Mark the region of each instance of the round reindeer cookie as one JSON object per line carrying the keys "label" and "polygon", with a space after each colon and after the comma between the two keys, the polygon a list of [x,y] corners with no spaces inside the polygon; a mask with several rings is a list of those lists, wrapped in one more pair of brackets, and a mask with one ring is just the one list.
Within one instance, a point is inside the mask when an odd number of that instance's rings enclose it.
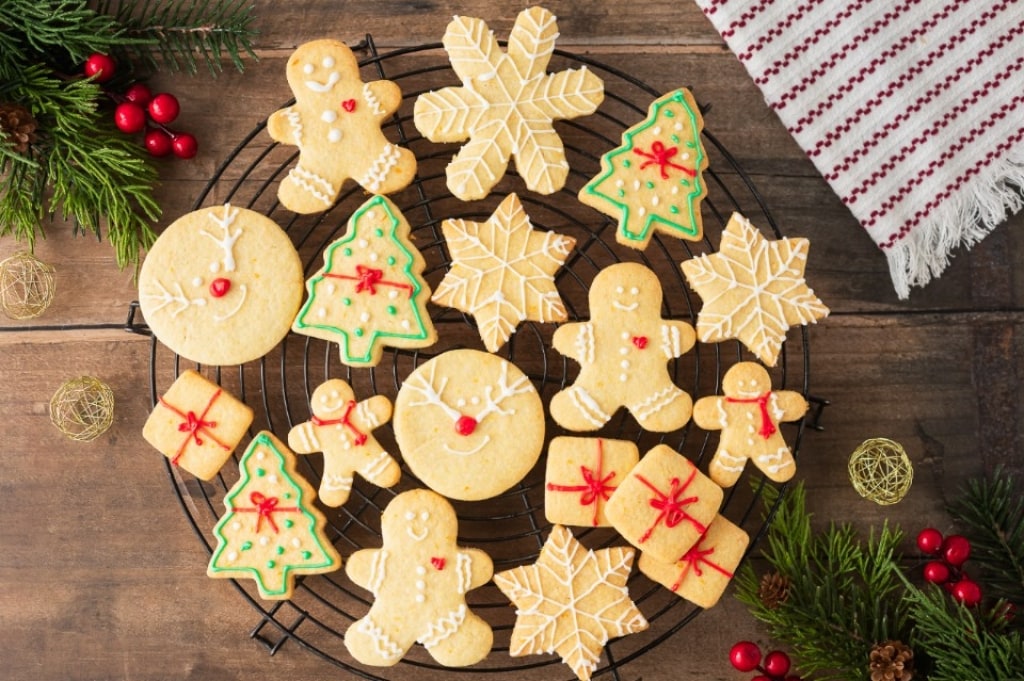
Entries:
{"label": "round reindeer cookie", "polygon": [[190,212],[169,225],[150,250],[140,270],[139,281],[140,308],[149,326],[158,339],[177,354],[201,364],[216,365],[239,364],[259,358],[275,347],[288,332],[301,302],[304,280],[300,259],[288,236],[274,221],[254,211],[225,204]]}
{"label": "round reindeer cookie", "polygon": [[415,476],[435,491],[450,498],[469,501],[491,498],[510,488],[524,478],[538,460],[543,445],[545,422],[543,408],[538,392],[526,375],[510,362],[493,354],[469,349],[447,351],[421,365],[404,382],[396,398],[393,422],[395,436],[404,459]]}

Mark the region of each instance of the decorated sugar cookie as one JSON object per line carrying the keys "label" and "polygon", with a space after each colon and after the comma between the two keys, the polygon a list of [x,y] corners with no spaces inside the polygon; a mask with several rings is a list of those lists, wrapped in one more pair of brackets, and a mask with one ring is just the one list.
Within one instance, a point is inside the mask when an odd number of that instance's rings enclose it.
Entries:
{"label": "decorated sugar cookie", "polygon": [[341,558],[324,533],[325,518],[314,505],[315,493],[311,486],[295,471],[295,456],[269,432],[263,431],[254,438],[239,461],[240,478],[224,497],[226,511],[213,530],[217,543],[207,570],[208,576],[216,578],[250,578],[255,580],[261,597],[272,600],[288,599],[293,594],[296,575],[332,572],[341,567]]}
{"label": "decorated sugar cookie", "polygon": [[700,136],[704,121],[689,89],[681,88],[660,97],[650,105],[647,119],[623,132],[622,145],[602,156],[600,173],[579,191],[579,201],[619,220],[616,240],[627,247],[644,250],[655,232],[696,242],[702,239],[701,202],[707,191],[702,174],[709,163]]}
{"label": "decorated sugar cookie", "polygon": [[389,503],[381,518],[383,545],[380,549],[364,549],[356,552],[347,560],[346,573],[354,583],[372,592],[374,599],[368,613],[349,627],[345,634],[345,646],[355,659],[365,665],[388,666],[396,664],[416,642],[422,644],[438,663],[452,667],[468,666],[482,660],[491,649],[493,634],[490,626],[467,607],[466,593],[490,581],[493,571],[492,561],[482,550],[458,547],[455,542],[458,529],[454,510],[444,498],[428,490],[419,489],[401,493]]}
{"label": "decorated sugar cookie", "polygon": [[278,197],[284,206],[298,213],[315,213],[331,208],[345,180],[353,179],[367,191],[376,194],[387,194],[403,188],[411,182],[416,170],[416,161],[412,152],[389,142],[381,131],[381,124],[396,111],[401,102],[401,92],[393,81],[381,80],[363,83],[356,59],[345,43],[324,39],[302,44],[288,60],[286,73],[288,82],[295,96],[295,104],[273,113],[268,120],[267,131],[278,142],[299,147],[299,160],[279,186]]}
{"label": "decorated sugar cookie", "polygon": [[596,527],[611,525],[605,514],[605,507],[612,494],[639,460],[639,452],[635,443],[631,441],[602,438],[563,437],[551,439],[547,453],[544,511],[547,520],[555,524]]}
{"label": "decorated sugar cookie", "polygon": [[504,175],[511,158],[515,158],[517,171],[530,191],[549,195],[563,188],[569,171],[562,142],[553,125],[554,120],[575,118],[593,113],[604,99],[603,81],[585,67],[546,74],[558,34],[556,17],[542,7],[531,7],[520,12],[509,37],[507,53],[502,51],[495,36],[482,19],[457,16],[449,24],[442,40],[454,70],[463,83],[419,96],[414,107],[414,125],[428,139],[435,142],[467,142],[447,167],[447,187],[457,197],[466,201],[485,197]]}
{"label": "decorated sugar cookie", "polygon": [[338,507],[347,501],[353,482],[353,474],[357,472],[364,478],[381,487],[391,487],[399,481],[401,473],[398,463],[381,446],[373,436],[372,431],[391,419],[392,404],[385,396],[377,395],[358,402],[349,384],[340,379],[330,379],[316,388],[310,398],[312,414],[310,420],[299,424],[292,428],[288,436],[289,447],[298,454],[324,452],[324,468],[319,489],[320,500],[327,506]]}
{"label": "decorated sugar cookie", "polygon": [[557,329],[553,337],[553,346],[558,352],[579,362],[581,370],[574,384],[551,399],[550,414],[558,424],[573,431],[596,431],[608,422],[619,407],[625,406],[645,430],[667,432],[683,427],[690,418],[692,399],[687,393],[673,384],[667,368],[667,362],[692,349],[695,341],[694,331],[687,322],[661,319],[662,288],[654,272],[638,263],[619,263],[603,269],[594,279],[589,294],[591,321],[565,324]]}
{"label": "decorated sugar cookie", "polygon": [[308,296],[291,327],[298,333],[338,343],[341,361],[348,366],[375,366],[380,360],[385,346],[400,348],[425,348],[436,342],[436,333],[426,309],[431,290],[422,276],[425,264],[422,256],[411,242],[409,225],[397,207],[384,196],[376,196],[365,202],[350,218],[346,233],[328,246],[324,254],[324,266],[307,281]]}
{"label": "decorated sugar cookie", "polygon": [[452,260],[451,267],[432,297],[433,302],[458,309],[475,317],[485,346],[490,353],[499,350],[522,321],[553,322],[565,321],[567,312],[555,285],[554,275],[564,263],[575,243],[574,238],[551,232],[542,232],[534,229],[516,194],[509,194],[486,222],[480,223],[463,220],[444,220],[442,229]]}
{"label": "decorated sugar cookie", "polygon": [[527,475],[539,458],[544,438],[544,412],[538,392],[525,374],[507,360],[489,353],[468,349],[447,351],[421,365],[404,380],[395,402],[394,429],[396,439],[405,461],[412,473],[432,489],[450,498],[462,500],[478,500],[493,497],[510,488]]}
{"label": "decorated sugar cookie", "polygon": [[243,363],[261,357],[275,347],[286,335],[301,301],[303,273],[300,259],[287,234],[272,220],[254,211],[225,204],[188,213],[175,221],[164,230],[148,253],[139,273],[139,304],[146,321],[156,337],[173,351],[190,360],[206,365],[226,365]]}
{"label": "decorated sugar cookie", "polygon": [[800,420],[808,410],[808,403],[800,393],[787,390],[773,391],[769,374],[760,364],[753,362],[741,362],[731,367],[723,377],[722,385],[723,395],[700,398],[694,408],[694,422],[705,430],[722,430],[719,445],[708,467],[710,478],[723,487],[734,486],[749,459],[769,478],[776,482],[783,482],[792,478],[797,469],[792,454],[779,429],[779,423]]}

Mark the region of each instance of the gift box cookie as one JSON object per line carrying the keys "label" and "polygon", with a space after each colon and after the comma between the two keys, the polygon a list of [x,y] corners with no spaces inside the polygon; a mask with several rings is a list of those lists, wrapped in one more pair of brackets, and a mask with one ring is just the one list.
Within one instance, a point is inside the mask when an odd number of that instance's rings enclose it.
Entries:
{"label": "gift box cookie", "polygon": [[638,548],[665,562],[675,562],[699,540],[717,514],[724,496],[723,490],[694,466],[689,460],[666,445],[659,445],[649,451],[630,472],[609,499],[605,512],[613,527],[628,541]]}
{"label": "gift box cookie", "polygon": [[638,569],[652,580],[664,586],[681,597],[703,608],[709,608],[715,605],[732,579],[750,541],[747,533],[719,514],[709,525],[707,531],[694,546],[674,562],[664,562],[646,553],[641,553],[638,563]]}
{"label": "gift box cookie", "polygon": [[203,480],[211,480],[225,463],[253,421],[253,410],[220,387],[193,370],[187,370],[179,376],[158,402],[145,424],[142,432],[143,438],[177,465]]}
{"label": "gift box cookie", "polygon": [[545,514],[548,521],[555,524],[580,526],[607,527],[611,525],[605,514],[605,507],[613,492],[639,460],[639,450],[633,442],[603,438],[557,437],[549,445],[547,457],[545,495]]}

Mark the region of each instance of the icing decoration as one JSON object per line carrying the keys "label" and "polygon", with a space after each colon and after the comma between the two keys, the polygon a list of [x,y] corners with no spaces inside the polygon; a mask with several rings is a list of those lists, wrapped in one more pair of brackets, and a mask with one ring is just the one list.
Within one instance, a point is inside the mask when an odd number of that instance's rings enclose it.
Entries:
{"label": "icing decoration", "polygon": [[442,229],[452,260],[451,267],[433,295],[432,302],[460,310],[474,317],[487,350],[494,353],[504,345],[521,321],[554,322],[565,321],[567,312],[556,287],[554,276],[571,252],[576,239],[551,232],[534,230],[517,194],[509,194],[484,223],[456,219],[444,220]]}
{"label": "icing decoration", "polygon": [[225,451],[230,451],[231,447],[219,440],[213,431],[217,426],[217,422],[204,420],[215,402],[223,392],[218,388],[213,394],[203,409],[198,415],[192,410],[184,411],[166,401],[163,397],[159,397],[160,404],[184,420],[178,426],[179,431],[187,434],[175,454],[171,459],[172,464],[177,465],[189,444],[194,441],[197,446],[203,445],[204,441],[200,438],[201,433],[219,446]]}
{"label": "icing decoration", "polygon": [[455,423],[455,429],[458,434],[465,436],[472,435],[478,424],[477,420],[472,417],[465,415],[458,417]]}
{"label": "icing decoration", "polygon": [[650,152],[637,147],[633,147],[633,152],[647,159],[641,163],[640,169],[644,169],[652,165],[656,165],[659,167],[661,178],[666,181],[669,177],[667,169],[671,168],[683,171],[687,175],[694,178],[697,172],[693,169],[670,161],[678,152],[678,147],[672,147],[666,148],[662,141],[657,140],[652,143]]}
{"label": "icing decoration", "polygon": [[756,404],[759,410],[761,421],[760,427],[757,432],[762,438],[767,439],[777,432],[777,428],[774,421],[768,409],[768,404],[773,394],[769,391],[757,397],[751,398],[744,398],[729,396],[725,396],[725,401],[729,403],[746,404]]}
{"label": "icing decoration", "polygon": [[414,124],[432,142],[458,142],[468,140],[447,168],[447,185],[456,197],[465,200],[484,198],[502,177],[511,158],[528,189],[547,195],[563,188],[568,172],[562,142],[554,128],[553,120],[575,118],[593,113],[603,99],[603,81],[586,68],[546,73],[558,34],[555,16],[543,8],[533,7],[520,12],[509,37],[507,54],[501,50],[493,33],[481,19],[456,16],[448,26],[443,39],[452,67],[464,85],[448,87],[418,96],[414,109]]}
{"label": "icing decoration", "polygon": [[[379,99],[374,93],[370,83],[364,83],[362,89],[363,98],[375,116],[384,116],[387,112],[383,107]],[[352,100],[352,106],[354,111],[356,101]]]}
{"label": "icing decoration", "polygon": [[583,482],[583,485],[565,485],[553,483],[546,483],[547,490],[566,492],[581,492],[579,503],[584,506],[594,505],[593,518],[592,522],[594,527],[599,526],[600,503],[609,499],[616,486],[608,484],[618,474],[613,470],[604,475],[603,471],[603,439],[597,439],[597,458],[594,470],[581,464],[580,471]]}
{"label": "icing decoration", "polygon": [[407,291],[410,298],[414,292],[414,287],[408,283],[387,280],[383,280],[383,270],[366,266],[361,264],[356,264],[356,275],[332,273],[325,273],[323,277],[345,280],[356,281],[355,293],[367,292],[371,295],[376,295],[378,285],[396,288]]}
{"label": "icing decoration", "polygon": [[218,277],[212,281],[209,288],[211,296],[218,298],[225,296],[231,290],[231,282],[228,278]]}
{"label": "icing decoration", "polygon": [[239,209],[231,207],[230,203],[225,203],[223,207],[224,211],[223,217],[218,217],[213,211],[207,215],[221,228],[222,236],[215,236],[205,230],[200,230],[200,233],[212,239],[222,251],[222,269],[226,272],[233,272],[236,266],[233,249],[235,244],[244,231],[241,226],[232,233],[231,228],[239,213]]}
{"label": "icing decoration", "polygon": [[643,543],[648,539],[659,524],[663,522],[667,528],[672,528],[685,521],[690,523],[699,533],[703,534],[707,528],[687,513],[685,507],[699,501],[699,496],[692,496],[680,498],[697,475],[697,470],[694,466],[684,483],[674,476],[670,481],[670,486],[667,493],[663,492],[641,475],[637,474],[636,479],[651,490],[656,495],[649,500],[649,505],[658,511],[658,515],[652,524],[639,538],[639,543]]}
{"label": "icing decoration", "polygon": [[445,569],[446,561],[444,557],[431,557],[430,560],[431,565],[438,571]]}
{"label": "icing decoration", "polygon": [[634,346],[638,349],[642,350],[646,348],[648,343],[648,338],[645,336],[632,336],[631,341]]}
{"label": "icing decoration", "polygon": [[357,404],[354,400],[350,400],[346,406],[346,410],[341,417],[334,419],[323,419],[313,414],[310,418],[310,422],[314,425],[320,427],[339,424],[344,426],[354,435],[353,442],[356,446],[362,446],[367,440],[367,435],[359,430],[352,422],[350,417]]}
{"label": "icing decoration", "polygon": [[279,498],[271,496],[267,497],[257,490],[250,493],[249,498],[254,507],[243,507],[231,506],[231,512],[254,512],[258,515],[255,530],[258,534],[261,530],[263,521],[266,519],[268,524],[275,533],[279,533],[279,529],[273,517],[273,513],[278,512],[298,512],[301,510],[297,507],[279,507]]}
{"label": "icing decoration", "polygon": [[330,207],[333,203],[336,192],[335,187],[326,179],[300,165],[295,165],[286,178],[326,207]]}
{"label": "icing decoration", "polygon": [[170,305],[175,305],[177,306],[171,313],[173,317],[176,317],[182,312],[192,306],[204,307],[208,301],[202,298],[191,299],[186,296],[180,284],[176,282],[173,285],[173,292],[168,290],[164,284],[158,281],[154,281],[158,293],[155,294],[151,293],[146,294],[147,298],[158,301],[159,304],[150,311],[156,312]]}
{"label": "icing decoration", "polygon": [[679,562],[683,564],[679,576],[670,588],[672,592],[677,592],[691,572],[698,577],[703,575],[701,563],[720,573],[728,579],[732,579],[734,574],[712,561],[707,557],[714,553],[714,546],[706,549],[701,548],[704,537],[682,557]]}
{"label": "icing decoration", "polygon": [[351,113],[356,110],[356,100],[353,98],[349,98],[351,99],[344,100],[341,105],[344,111]]}
{"label": "icing decoration", "polygon": [[556,652],[581,680],[588,680],[596,668],[602,649],[609,639],[643,631],[649,627],[648,623],[628,594],[627,581],[632,566],[634,551],[626,546],[587,551],[564,526],[554,525],[535,563],[494,574],[494,583],[517,607],[517,617],[511,637],[509,653],[513,656]]}
{"label": "icing decoration", "polygon": [[401,159],[401,149],[393,144],[388,143],[362,176],[356,179],[361,185],[372,192],[378,192],[383,184],[388,179],[388,175]]}

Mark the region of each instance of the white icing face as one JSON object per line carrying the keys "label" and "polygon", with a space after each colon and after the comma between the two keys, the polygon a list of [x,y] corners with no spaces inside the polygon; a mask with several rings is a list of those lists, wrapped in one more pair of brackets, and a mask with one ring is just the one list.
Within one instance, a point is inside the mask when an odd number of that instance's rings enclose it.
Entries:
{"label": "white icing face", "polygon": [[631,263],[619,263],[602,270],[593,281],[590,294],[592,304],[591,317],[600,317],[606,310],[609,315],[620,315],[625,314],[635,318],[645,315],[659,316],[662,294],[656,275],[645,267]]}
{"label": "white icing face", "polygon": [[744,398],[756,398],[771,390],[771,379],[767,372],[758,364],[748,362],[733,367],[728,371],[723,379],[723,392],[729,396]]}
{"label": "white icing face", "polygon": [[354,399],[354,395],[344,382],[338,379],[331,379],[317,387],[311,398],[312,408],[315,414],[322,418],[340,415],[347,409],[349,402]]}
{"label": "white icing face", "polygon": [[382,532],[386,544],[390,541],[404,542],[410,539],[421,549],[432,551],[445,541],[454,542],[454,533],[450,537],[446,532],[448,528],[457,526],[457,519],[450,505],[430,490],[418,489],[399,494],[390,502],[382,515]]}
{"label": "white icing face", "polygon": [[174,351],[197,362],[217,365],[241,363],[262,356],[281,340],[287,332],[302,295],[302,271],[298,256],[289,239],[274,222],[255,212],[226,205],[190,212],[168,227],[151,249],[140,271],[139,282],[140,306],[148,324],[158,338]]}

